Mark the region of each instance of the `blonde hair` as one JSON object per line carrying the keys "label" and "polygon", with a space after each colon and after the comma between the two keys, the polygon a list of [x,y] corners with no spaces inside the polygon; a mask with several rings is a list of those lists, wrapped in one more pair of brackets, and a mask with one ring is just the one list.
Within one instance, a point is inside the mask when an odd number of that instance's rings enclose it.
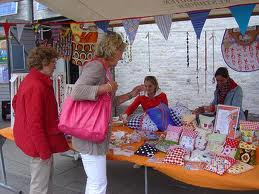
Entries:
{"label": "blonde hair", "polygon": [[115,32],[108,32],[104,37],[99,43],[96,48],[95,55],[96,57],[105,58],[105,59],[114,57],[115,53],[119,50],[120,51],[124,51],[126,47],[126,43],[124,43],[122,38],[121,35]]}
{"label": "blonde hair", "polygon": [[33,68],[33,67],[37,69],[38,70],[42,70],[44,66],[48,66],[51,62],[54,59],[58,58],[58,54],[57,52],[54,48],[50,47],[35,47],[37,48],[33,48],[30,52],[27,61],[27,65],[29,69]]}

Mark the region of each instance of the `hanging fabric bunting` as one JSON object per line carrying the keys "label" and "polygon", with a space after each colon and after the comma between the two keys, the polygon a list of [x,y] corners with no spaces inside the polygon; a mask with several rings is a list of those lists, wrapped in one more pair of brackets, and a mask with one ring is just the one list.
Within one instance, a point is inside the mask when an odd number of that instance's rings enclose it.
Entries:
{"label": "hanging fabric bunting", "polygon": [[10,26],[11,26],[10,23],[4,23],[3,25],[5,33],[6,39],[8,39]]}
{"label": "hanging fabric bunting", "polygon": [[172,22],[172,18],[171,15],[164,15],[160,16],[155,16],[155,21],[157,24],[160,31],[166,40],[168,40],[168,38],[170,31]]}
{"label": "hanging fabric bunting", "polygon": [[250,5],[234,6],[229,8],[231,12],[233,17],[234,17],[240,29],[241,34],[243,35],[247,32],[246,31],[250,18],[255,6],[255,4],[248,4]]}
{"label": "hanging fabric bunting", "polygon": [[17,37],[18,41],[20,41],[22,34],[25,24],[16,24],[17,32]]}
{"label": "hanging fabric bunting", "polygon": [[99,22],[95,22],[96,26],[101,29],[104,31],[102,32],[107,32],[107,31],[109,24],[110,21],[97,21]]}
{"label": "hanging fabric bunting", "polygon": [[188,15],[191,20],[193,26],[196,34],[197,38],[200,39],[200,37],[203,27],[208,16],[210,12],[210,10],[206,10],[208,11],[202,11],[188,12]]}
{"label": "hanging fabric bunting", "polygon": [[140,21],[140,19],[129,19],[125,20],[122,22],[127,35],[129,39],[130,44],[133,44],[138,28]]}

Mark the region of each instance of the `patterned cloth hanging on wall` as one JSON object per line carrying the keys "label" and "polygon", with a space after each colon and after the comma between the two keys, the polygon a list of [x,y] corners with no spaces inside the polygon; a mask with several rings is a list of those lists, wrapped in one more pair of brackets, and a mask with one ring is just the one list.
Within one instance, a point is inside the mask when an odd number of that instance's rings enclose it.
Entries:
{"label": "patterned cloth hanging on wall", "polygon": [[248,27],[246,34],[242,36],[238,29],[226,29],[225,33],[223,38],[221,47],[224,60],[225,60],[226,64],[234,70],[240,72],[247,72],[259,70],[259,26]]}
{"label": "patterned cloth hanging on wall", "polygon": [[52,28],[52,46],[58,51],[59,55],[65,59],[65,60],[69,60],[71,59],[72,47],[72,32],[70,28],[61,26],[60,25],[58,26],[54,26],[50,27]]}
{"label": "patterned cloth hanging on wall", "polygon": [[97,28],[94,26],[87,27],[83,24],[71,24],[72,36],[72,47],[73,51],[72,56],[72,63],[76,65],[82,65],[86,62],[90,61],[93,57],[94,53],[94,48],[96,44],[98,36]]}

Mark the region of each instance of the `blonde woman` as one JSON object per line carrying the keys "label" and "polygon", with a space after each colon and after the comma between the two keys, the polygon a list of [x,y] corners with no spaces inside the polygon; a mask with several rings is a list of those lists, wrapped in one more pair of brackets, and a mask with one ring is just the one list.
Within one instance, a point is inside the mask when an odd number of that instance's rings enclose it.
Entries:
{"label": "blonde woman", "polygon": [[[114,98],[113,104],[116,106],[136,96],[140,92],[142,87],[138,86],[136,87],[130,92],[120,96],[116,96],[114,95],[119,85],[114,81],[107,81],[106,74],[109,74],[109,70],[117,65],[118,61],[122,59],[122,55],[125,49],[126,45],[123,41],[122,37],[118,34],[114,32],[108,32],[104,37],[97,46],[96,51],[96,58],[90,62],[84,65],[81,75],[75,84],[71,95],[74,100],[90,100],[95,101],[98,97],[98,96],[108,92],[113,94]],[[106,166],[106,154],[108,150],[109,141],[110,135],[110,131],[104,141],[104,142],[99,144],[84,140],[73,137],[72,140],[73,147],[78,151],[79,151],[82,158],[83,165],[87,176],[87,181],[85,190],[85,194],[105,194],[107,185]]]}

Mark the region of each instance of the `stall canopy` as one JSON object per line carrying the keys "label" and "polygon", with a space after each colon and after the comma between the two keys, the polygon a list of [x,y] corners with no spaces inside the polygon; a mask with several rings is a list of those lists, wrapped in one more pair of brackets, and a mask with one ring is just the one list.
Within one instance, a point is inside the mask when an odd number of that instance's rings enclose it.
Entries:
{"label": "stall canopy", "polygon": [[[66,17],[75,21],[82,22],[91,22],[95,21],[108,20],[112,23],[121,23],[121,19],[134,18],[141,18],[141,22],[153,22],[154,18],[153,16],[172,14],[173,20],[184,20],[189,19],[187,12],[194,11],[210,10],[209,18],[223,17],[232,16],[228,8],[234,6],[240,5],[255,4],[259,3],[259,0],[110,0],[106,1],[94,0],[54,0],[36,0],[45,5],[54,11]],[[259,5],[256,5],[252,15],[259,15]]]}

